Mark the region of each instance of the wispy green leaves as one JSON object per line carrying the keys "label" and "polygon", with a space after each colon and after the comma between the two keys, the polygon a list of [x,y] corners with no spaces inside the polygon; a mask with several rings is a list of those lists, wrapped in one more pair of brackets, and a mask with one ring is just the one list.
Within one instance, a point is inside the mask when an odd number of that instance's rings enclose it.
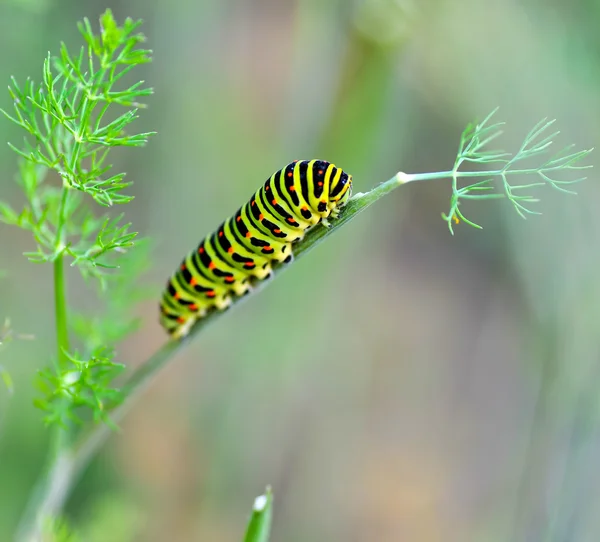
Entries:
{"label": "wispy green leaves", "polygon": [[[150,50],[136,48],[146,40],[142,34],[134,34],[134,30],[142,23],[127,19],[122,28],[117,25],[108,9],[101,19],[101,36],[95,36],[90,23],[86,18],[78,27],[88,47],[81,47],[76,57],[70,54],[65,43],[61,44],[60,57],[46,57],[43,68],[43,83],[39,85],[28,79],[22,89],[14,78],[9,89],[14,105],[13,114],[3,113],[33,136],[34,141],[27,140],[24,149],[14,149],[26,158],[58,170],[71,186],[85,191],[87,187],[81,176],[92,179],[99,176],[92,173],[103,172],[100,147],[125,145],[136,146],[145,144],[149,133],[127,135],[123,129],[136,118],[136,108],[144,106],[136,100],[151,95],[153,90],[143,86],[143,80],[123,89],[118,86],[125,75],[138,65],[150,62]],[[104,121],[110,104],[131,108],[110,121]],[[89,172],[78,168],[80,160],[96,158],[96,167]]]}
{"label": "wispy green leaves", "polygon": [[[452,193],[449,213],[442,215],[452,233],[454,222],[463,221],[477,228],[482,228],[464,216],[459,207],[462,200],[469,199],[473,200],[507,198],[521,217],[525,218],[527,214],[541,214],[531,208],[531,204],[540,201],[527,192],[533,188],[548,185],[562,192],[575,194],[564,186],[583,181],[585,177],[573,179],[558,179],[555,174],[565,171],[591,168],[591,165],[578,165],[579,161],[587,156],[592,149],[573,151],[574,145],[570,145],[556,153],[540,164],[527,166],[527,160],[549,153],[554,139],[559,135],[559,131],[549,132],[555,121],[543,119],[528,133],[517,152],[513,154],[498,150],[485,149],[502,134],[502,122],[490,124],[490,120],[497,110],[496,108],[481,123],[468,125],[461,137],[458,154],[453,169],[447,176],[452,178]],[[501,164],[500,168],[482,171],[460,171],[461,166],[467,162],[482,164]],[[509,177],[516,175],[534,175],[538,179],[526,184],[510,184]],[[459,178],[478,177],[484,180],[459,187]],[[494,179],[499,179],[501,183],[501,192],[494,192]],[[418,176],[425,179],[426,173]]]}
{"label": "wispy green leaves", "polygon": [[76,353],[72,355],[64,352],[68,362],[68,366],[58,366],[53,369],[49,368],[44,369],[39,372],[39,388],[43,396],[35,401],[36,406],[46,412],[45,421],[48,425],[57,424],[66,427],[69,421],[79,422],[84,421],[79,412],[82,407],[92,412],[94,421],[101,421],[113,425],[106,411],[106,404],[114,405],[119,403],[121,399],[121,394],[119,390],[111,387],[111,381],[124,369],[124,365],[113,362],[114,351],[99,346],[88,359],[82,358]]}
{"label": "wispy green leaves", "polygon": [[[107,255],[113,252],[123,252],[132,246],[137,233],[129,231],[131,223],[121,224],[122,215],[115,218],[105,217],[98,219],[88,218],[82,225],[82,241],[77,245],[72,245],[64,250],[73,257],[72,265],[80,265],[84,276],[93,276],[105,283],[103,270],[117,268],[115,264],[106,259]],[[87,237],[89,231],[93,232],[91,239]]]}
{"label": "wispy green leaves", "polygon": [[[1,112],[25,132],[22,144],[9,144],[21,159],[16,180],[25,198],[25,204],[19,211],[5,202],[0,202],[0,222],[30,231],[36,246],[24,254],[34,263],[54,263],[58,355],[53,367],[40,372],[40,387],[44,395],[36,404],[45,410],[47,423],[66,426],[69,420],[81,420],[84,410],[91,411],[94,419],[109,422],[105,406],[118,404],[119,395],[110,383],[122,367],[114,362],[113,344],[135,328],[127,309],[103,295],[107,312],[102,315],[100,310],[92,317],[70,318],[71,309],[67,306],[63,266],[65,261],[79,269],[85,278],[97,279],[102,292],[112,285],[125,301],[132,302],[134,296],[128,296],[120,286],[137,283],[144,269],[128,265],[118,269],[134,245],[137,234],[123,218],[123,214],[97,214],[97,203],[103,208],[130,202],[132,197],[125,192],[130,185],[123,172],[114,172],[109,159],[112,148],[143,146],[151,133],[130,132],[130,128],[143,104],[141,100],[153,93],[142,81],[130,82],[132,69],[151,61],[150,51],[143,48],[144,36],[136,31],[142,22],[127,19],[119,26],[109,9],[100,18],[100,31],[97,35],[86,18],[78,26],[85,44],[74,55],[63,42],[58,56],[48,56],[43,62],[41,84],[28,79],[21,85],[13,77],[8,90],[13,101],[13,110]],[[69,347],[69,330],[74,328],[81,334],[83,346],[78,354]],[[112,314],[117,305],[122,314],[120,318]],[[102,317],[111,319],[105,327]],[[121,277],[120,271],[130,273]]]}
{"label": "wispy green leaves", "polygon": [[[87,18],[78,26],[86,43],[76,55],[71,55],[63,42],[59,57],[49,57],[44,60],[42,83],[38,85],[28,79],[22,86],[13,78],[9,91],[13,101],[13,112],[2,112],[26,132],[23,145],[10,145],[23,160],[18,180],[28,201],[22,211],[16,211],[5,203],[0,203],[0,221],[32,231],[38,247],[27,255],[35,262],[51,262],[65,252],[73,257],[76,264],[91,268],[102,265],[100,257],[110,251],[122,249],[130,244],[135,234],[128,231],[128,227],[102,217],[96,221],[80,209],[86,204],[78,196],[78,192],[90,196],[102,206],[128,203],[133,198],[123,191],[132,184],[125,180],[125,173],[114,173],[108,159],[110,150],[115,147],[144,145],[150,133],[130,133],[126,130],[137,117],[137,109],[143,106],[138,100],[151,94],[152,90],[139,82],[129,86],[123,85],[124,77],[135,67],[150,61],[150,51],[138,47],[144,42],[144,36],[134,32],[141,23],[127,19],[122,26],[118,26],[108,9],[101,18],[101,34],[95,35]],[[93,223],[96,232],[89,231]]]}
{"label": "wispy green leaves", "polygon": [[76,313],[72,311],[71,327],[88,352],[104,344],[116,344],[139,328],[140,319],[133,311],[140,301],[148,299],[153,292],[139,279],[151,266],[150,243],[146,241],[141,241],[119,258],[119,272],[103,275],[100,285],[104,289],[102,298],[91,313]]}

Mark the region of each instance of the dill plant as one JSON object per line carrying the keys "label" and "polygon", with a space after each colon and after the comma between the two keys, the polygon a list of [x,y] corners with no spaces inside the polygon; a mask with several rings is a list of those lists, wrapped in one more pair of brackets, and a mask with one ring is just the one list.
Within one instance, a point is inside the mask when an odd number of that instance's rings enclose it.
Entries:
{"label": "dill plant", "polygon": [[80,270],[85,277],[96,281],[101,290],[107,290],[121,255],[133,248],[136,235],[122,217],[96,212],[98,208],[128,203],[133,198],[124,191],[131,184],[125,180],[125,172],[114,173],[108,160],[112,149],[125,146],[134,147],[146,144],[149,133],[128,134],[126,130],[137,116],[138,100],[152,92],[141,83],[123,87],[124,77],[135,67],[150,61],[150,52],[138,47],[145,39],[134,32],[140,23],[127,19],[122,27],[118,26],[109,10],[100,19],[101,33],[96,37],[87,18],[78,27],[86,43],[76,55],[71,55],[63,42],[58,57],[47,56],[43,65],[43,81],[40,85],[28,78],[22,86],[13,77],[9,90],[14,106],[12,111],[3,111],[4,115],[23,129],[26,135],[22,145],[8,144],[21,157],[17,180],[25,197],[25,206],[17,212],[5,202],[0,202],[0,217],[4,223],[28,230],[33,236],[35,249],[25,253],[30,262],[51,264],[53,268],[57,353],[52,365],[40,372],[40,388],[42,395],[35,404],[46,412],[46,423],[66,427],[70,421],[81,421],[83,406],[96,419],[108,420],[104,406],[107,401],[118,401],[119,392],[111,386],[112,380],[124,367],[115,360],[114,350],[106,345],[106,339],[114,339],[108,331],[93,345],[83,333],[82,349],[71,347],[72,320],[68,305],[64,266],[68,263]]}
{"label": "dill plant", "polygon": [[[113,380],[125,367],[116,361],[114,345],[136,327],[126,313],[140,291],[133,295],[140,274],[148,267],[148,246],[139,243],[128,222],[97,210],[130,202],[124,173],[114,173],[107,159],[112,148],[143,146],[152,133],[131,134],[126,130],[136,118],[140,100],[153,92],[140,81],[128,86],[124,83],[132,69],[150,61],[150,51],[143,49],[144,35],[135,32],[140,23],[128,19],[119,27],[108,9],[100,19],[100,35],[95,34],[87,18],[78,26],[86,44],[73,56],[63,43],[59,56],[44,60],[42,85],[28,79],[22,87],[14,80],[9,88],[14,104],[13,111],[3,113],[26,132],[24,144],[10,146],[21,157],[17,179],[27,202],[20,212],[0,201],[0,221],[30,231],[36,248],[25,254],[31,262],[52,264],[54,277],[57,351],[51,365],[39,371],[42,396],[35,402],[56,434],[47,469],[33,495],[21,525],[19,540],[36,540],[47,520],[59,516],[65,501],[82,468],[87,465],[125,411],[127,406],[168,361],[207,325],[226,314],[214,311],[196,323],[184,341],[169,341],[127,377],[118,389]],[[412,174],[400,172],[370,191],[354,195],[336,218],[329,219],[329,227],[313,228],[294,248],[295,258],[302,256],[374,203],[406,183],[448,178],[451,188],[449,211],[441,214],[451,233],[460,222],[478,228],[482,227],[465,216],[461,203],[486,199],[506,199],[521,217],[538,213],[531,206],[539,201],[530,191],[545,186],[570,193],[568,186],[584,179],[560,178],[562,173],[592,167],[580,163],[592,149],[575,151],[571,145],[553,154],[554,121],[542,121],[527,134],[518,150],[512,153],[489,148],[501,134],[502,123],[492,121],[495,110],[481,122],[468,125],[462,134],[455,162],[448,171]],[[100,287],[107,310],[91,317],[77,314],[67,305],[64,267],[67,262]],[[267,542],[271,517],[272,494],[270,490],[256,500],[245,539],[249,542]],[[71,337],[78,336],[78,348],[73,348]],[[514,183],[513,179],[530,178],[530,182]],[[274,266],[275,276],[286,267]],[[11,336],[5,330],[0,338]]]}
{"label": "dill plant", "polygon": [[[0,200],[0,222],[31,232],[34,247],[24,254],[33,263],[50,264],[54,278],[54,305],[56,332],[56,353],[47,366],[40,369],[37,380],[40,394],[34,403],[45,413],[44,419],[53,432],[49,462],[51,466],[69,445],[82,422],[92,419],[112,425],[106,406],[120,403],[122,395],[112,381],[125,367],[116,361],[114,344],[130,332],[135,326],[125,309],[116,319],[111,317],[122,296],[124,283],[134,284],[139,277],[148,247],[137,243],[137,234],[122,217],[111,212],[112,206],[128,204],[133,198],[126,191],[131,184],[122,172],[115,172],[110,162],[112,150],[118,147],[138,147],[144,145],[152,133],[134,133],[129,128],[144,105],[141,101],[153,92],[142,82],[128,83],[133,69],[151,61],[151,52],[143,47],[145,39],[137,30],[141,23],[128,18],[119,26],[109,9],[100,17],[100,31],[96,34],[86,18],[78,26],[85,44],[73,55],[63,43],[57,56],[48,55],[43,64],[41,84],[29,78],[22,84],[12,77],[9,89],[14,108],[1,112],[26,133],[21,144],[8,143],[19,158],[17,181],[26,202],[20,210]],[[91,317],[76,313],[68,302],[65,269],[66,265],[78,269],[87,282],[96,286],[106,307],[104,314]],[[31,537],[39,536],[43,518],[38,514]],[[4,368],[1,375],[8,385],[13,385]]]}

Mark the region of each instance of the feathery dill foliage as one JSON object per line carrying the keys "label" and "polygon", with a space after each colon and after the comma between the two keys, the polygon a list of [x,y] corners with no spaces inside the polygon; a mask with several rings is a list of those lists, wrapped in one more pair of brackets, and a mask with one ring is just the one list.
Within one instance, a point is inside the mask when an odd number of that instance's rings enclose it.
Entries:
{"label": "feathery dill foliage", "polygon": [[[152,133],[128,133],[127,128],[136,119],[138,109],[145,106],[137,101],[153,93],[142,81],[131,84],[125,83],[134,68],[151,61],[150,51],[142,48],[145,37],[136,31],[142,22],[126,19],[120,27],[109,9],[100,17],[100,34],[96,34],[86,18],[78,26],[85,43],[75,55],[62,43],[59,56],[45,58],[40,85],[28,78],[22,86],[13,78],[9,91],[15,107],[2,113],[26,132],[22,145],[8,144],[20,157],[19,172],[16,179],[25,197],[25,206],[19,211],[0,201],[0,221],[30,231],[35,242],[36,249],[24,254],[34,263],[52,263],[54,267],[57,332],[57,358],[53,366],[40,372],[43,396],[35,403],[47,412],[46,421],[63,425],[70,419],[79,419],[78,407],[89,407],[95,420],[107,420],[104,407],[106,401],[115,402],[118,394],[109,384],[123,366],[113,362],[114,352],[111,345],[132,329],[132,325],[104,315],[103,326],[82,316],[77,316],[75,332],[84,338],[82,352],[70,349],[69,330],[74,322],[66,303],[63,263],[67,261],[79,269],[85,278],[94,278],[110,310],[115,304],[115,292],[122,294],[124,282],[134,285],[147,255],[145,249],[132,251],[137,233],[130,230],[131,224],[123,222],[123,215],[115,217],[97,210],[117,204],[126,204],[133,198],[124,191],[130,186],[123,172],[114,172],[108,158],[114,147],[142,147]],[[130,262],[124,267],[129,275],[124,276],[121,266],[124,259]]]}
{"label": "feathery dill foliage", "polygon": [[[542,214],[531,209],[528,204],[536,203],[540,200],[521,191],[548,185],[564,193],[577,194],[564,187],[584,180],[586,177],[574,179],[556,179],[555,175],[561,171],[589,169],[593,165],[575,165],[594,149],[571,152],[575,145],[570,145],[557,152],[538,165],[527,167],[522,163],[535,157],[549,153],[554,140],[560,131],[547,132],[556,121],[543,119],[528,133],[517,152],[513,154],[498,150],[484,150],[488,145],[504,133],[500,129],[504,122],[488,123],[498,109],[494,109],[481,123],[467,125],[461,136],[458,153],[452,171],[446,175],[452,179],[452,193],[449,213],[441,215],[447,223],[451,233],[453,233],[453,220],[456,224],[461,220],[474,227],[481,228],[481,226],[467,219],[459,209],[461,200],[474,200],[507,198],[522,218],[532,214]],[[460,167],[467,162],[482,164],[498,164],[502,166],[497,169],[481,171],[460,171]],[[510,184],[509,178],[519,175],[534,175],[537,179],[533,182],[526,184]],[[489,177],[481,181],[460,187],[458,179],[462,177]],[[494,179],[499,179],[501,186],[499,193],[494,193]]]}

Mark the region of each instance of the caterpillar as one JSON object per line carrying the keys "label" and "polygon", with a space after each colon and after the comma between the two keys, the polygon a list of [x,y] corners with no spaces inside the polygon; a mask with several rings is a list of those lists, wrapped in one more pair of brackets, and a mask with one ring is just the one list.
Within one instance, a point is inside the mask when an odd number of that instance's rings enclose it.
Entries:
{"label": "caterpillar", "polygon": [[308,230],[319,224],[328,226],[327,218],[337,216],[341,207],[347,203],[352,194],[352,177],[332,163],[320,160],[293,162],[273,174],[235,214],[220,225],[215,232],[205,237],[196,248],[184,258],[178,270],[169,278],[160,303],[160,322],[172,339],[180,339],[186,336],[195,322],[212,310],[224,310],[231,304],[233,296],[241,296],[249,293],[256,281],[263,281],[271,276],[273,262],[288,263],[293,259],[292,245],[301,240]]}

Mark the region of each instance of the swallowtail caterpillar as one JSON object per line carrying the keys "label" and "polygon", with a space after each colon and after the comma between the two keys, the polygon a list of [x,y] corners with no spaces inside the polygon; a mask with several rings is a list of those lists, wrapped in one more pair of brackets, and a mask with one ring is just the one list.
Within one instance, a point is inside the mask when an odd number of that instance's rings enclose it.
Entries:
{"label": "swallowtail caterpillar", "polygon": [[201,241],[197,248],[186,256],[179,268],[169,279],[160,304],[160,322],[173,339],[181,339],[187,334],[195,322],[205,316],[211,309],[224,310],[231,304],[233,296],[241,296],[250,292],[253,283],[270,277],[273,262],[288,263],[293,260],[293,245],[302,239],[308,230],[320,224],[327,226],[327,217],[335,217],[352,196],[352,177],[331,163],[319,160],[305,161],[294,161],[272,175],[244,206]]}

